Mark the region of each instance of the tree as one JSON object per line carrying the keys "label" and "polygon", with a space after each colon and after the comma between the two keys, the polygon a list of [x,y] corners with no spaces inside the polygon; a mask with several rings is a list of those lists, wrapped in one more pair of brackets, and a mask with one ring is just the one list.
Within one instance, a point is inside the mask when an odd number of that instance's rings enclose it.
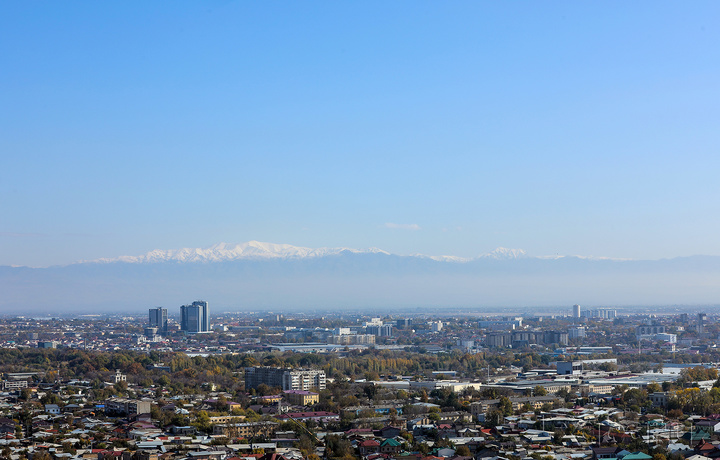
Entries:
{"label": "tree", "polygon": [[26,401],[30,399],[32,394],[32,391],[28,388],[23,388],[21,391],[20,398],[21,400]]}
{"label": "tree", "polygon": [[668,407],[672,409],[680,408],[687,413],[707,414],[712,403],[712,399],[709,393],[703,391],[698,388],[689,388],[676,391],[674,396],[669,402]]}
{"label": "tree", "polygon": [[513,406],[511,401],[507,397],[503,396],[502,395],[499,399],[498,408],[502,415],[507,416],[514,414],[513,413]]}
{"label": "tree", "polygon": [[534,387],[533,392],[534,396],[546,396],[548,392],[547,391],[545,388],[539,385]]}
{"label": "tree", "polygon": [[662,387],[657,383],[655,382],[651,382],[653,383],[648,384],[646,388],[647,388],[647,392],[650,394],[662,391]]}
{"label": "tree", "polygon": [[340,437],[336,435],[329,435],[325,437],[326,443],[326,448],[331,458],[353,458],[353,450],[352,446],[348,440]]}
{"label": "tree", "polygon": [[429,445],[424,442],[418,442],[414,444],[414,450],[416,450],[422,454],[425,455],[429,452]]}
{"label": "tree", "polygon": [[257,387],[256,390],[257,394],[262,395],[260,396],[265,396],[270,394],[271,389],[268,385],[264,383],[260,383]]}
{"label": "tree", "polygon": [[61,399],[58,395],[54,393],[48,392],[41,398],[40,402],[43,404],[58,404],[63,403]]}
{"label": "tree", "polygon": [[376,396],[377,392],[377,388],[374,384],[370,383],[365,385],[364,384],[363,391],[368,398],[372,400]]}
{"label": "tree", "polygon": [[603,363],[598,366],[598,370],[599,369],[606,372],[613,372],[618,370],[618,368],[616,364],[612,363]]}
{"label": "tree", "polygon": [[612,390],[612,394],[615,395],[621,395],[626,391],[629,389],[628,385],[624,384],[623,385],[617,386],[615,386]]}
{"label": "tree", "polygon": [[485,418],[485,426],[490,428],[502,424],[503,416],[501,412],[495,408],[492,408],[486,413]]}
{"label": "tree", "polygon": [[703,366],[696,366],[694,367],[686,368],[681,371],[680,377],[677,381],[678,384],[684,386],[694,382],[712,380],[718,380],[718,374],[717,370],[713,368],[709,369]]}
{"label": "tree", "polygon": [[304,433],[300,435],[297,444],[296,442],[296,447],[300,450],[302,454],[306,457],[312,452],[314,448],[314,444],[310,438]]}
{"label": "tree", "polygon": [[557,390],[556,396],[560,398],[564,399],[567,401],[568,396],[570,395],[570,391],[566,388],[563,388],[558,391]]}
{"label": "tree", "polygon": [[192,426],[195,426],[199,431],[203,432],[208,433],[211,429],[210,421],[208,413],[205,411],[200,411],[197,416],[196,420],[192,424]]}
{"label": "tree", "polygon": [[498,393],[496,389],[494,388],[485,388],[487,389],[483,389],[482,394],[481,392],[482,397],[490,399],[494,399],[498,398]]}
{"label": "tree", "polygon": [[126,381],[120,381],[114,384],[114,386],[115,390],[118,392],[123,392],[127,390],[128,386]]}
{"label": "tree", "polygon": [[219,412],[223,412],[225,413],[229,411],[229,405],[224,395],[220,395],[217,399],[216,403],[215,404],[215,409]]}

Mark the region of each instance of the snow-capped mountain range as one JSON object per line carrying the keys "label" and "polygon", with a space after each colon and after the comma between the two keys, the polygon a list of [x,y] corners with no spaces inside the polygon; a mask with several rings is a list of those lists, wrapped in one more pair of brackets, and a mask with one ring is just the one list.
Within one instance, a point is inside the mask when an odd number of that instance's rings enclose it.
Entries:
{"label": "snow-capped mountain range", "polygon": [[[220,243],[206,248],[186,248],[170,250],[153,250],[145,254],[137,256],[123,256],[115,258],[104,258],[78,263],[110,263],[119,262],[140,264],[147,263],[175,262],[180,263],[206,263],[230,261],[247,259],[251,260],[276,259],[295,259],[316,258],[344,254],[380,254],[391,255],[390,253],[377,248],[355,249],[345,247],[335,248],[316,248],[300,247],[287,244],[281,244],[253,241],[237,244]],[[522,258],[527,256],[525,251],[521,249],[510,249],[500,247],[488,253],[480,255],[476,258],[465,258],[453,256],[429,256],[415,253],[411,257],[425,258],[445,262],[456,262],[460,263],[483,258],[503,260]]]}
{"label": "snow-capped mountain range", "polygon": [[471,258],[447,256],[395,255],[379,249],[313,248],[250,241],[242,244],[218,244],[210,247],[151,251],[146,254],[42,268],[0,266],[0,312],[43,311],[49,315],[59,311],[142,311],[154,305],[181,305],[189,299],[203,298],[218,307],[236,311],[259,308],[278,309],[331,309],[372,307],[392,312],[394,308],[493,306],[591,305],[716,304],[720,296],[720,256],[696,256],[655,260],[627,260],[574,256],[529,256],[523,250],[502,248]]}

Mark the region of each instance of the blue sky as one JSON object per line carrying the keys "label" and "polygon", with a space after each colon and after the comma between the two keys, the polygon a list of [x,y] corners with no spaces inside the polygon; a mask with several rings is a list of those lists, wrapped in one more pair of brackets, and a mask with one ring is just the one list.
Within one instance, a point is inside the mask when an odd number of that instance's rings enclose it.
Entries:
{"label": "blue sky", "polygon": [[720,255],[719,187],[720,147],[720,5],[712,2],[186,2],[2,2],[0,8],[0,264],[40,266],[166,249],[258,240],[307,246],[379,247],[394,253],[472,256],[501,246],[525,249],[531,255],[572,254],[650,259],[697,254]]}

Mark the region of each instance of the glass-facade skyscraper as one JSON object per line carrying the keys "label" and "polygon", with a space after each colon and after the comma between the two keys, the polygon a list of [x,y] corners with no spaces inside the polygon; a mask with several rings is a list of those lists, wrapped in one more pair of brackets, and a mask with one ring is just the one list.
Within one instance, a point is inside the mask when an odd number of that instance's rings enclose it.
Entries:
{"label": "glass-facade skyscraper", "polygon": [[162,307],[158,307],[156,308],[149,309],[149,327],[158,327],[158,332],[162,335],[166,334],[168,330],[168,316],[167,309]]}
{"label": "glass-facade skyscraper", "polygon": [[208,332],[210,331],[209,309],[208,302],[204,301],[195,301],[190,305],[185,305],[181,306],[181,330],[185,331],[189,333]]}

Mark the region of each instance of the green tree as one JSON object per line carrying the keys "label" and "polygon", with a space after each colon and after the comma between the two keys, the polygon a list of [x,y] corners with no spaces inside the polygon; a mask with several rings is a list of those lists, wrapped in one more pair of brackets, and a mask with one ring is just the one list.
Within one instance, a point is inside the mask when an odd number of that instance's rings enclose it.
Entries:
{"label": "green tree", "polygon": [[653,383],[648,384],[646,388],[647,389],[647,393],[650,394],[662,391],[662,386],[655,382],[651,382]]}
{"label": "green tree", "polygon": [[27,401],[31,398],[32,392],[29,388],[24,388],[21,390],[20,399],[24,401]]}
{"label": "green tree", "polygon": [[498,409],[502,415],[507,416],[514,414],[513,413],[513,406],[511,401],[507,397],[503,396],[499,397]]}
{"label": "green tree", "polygon": [[296,447],[300,450],[304,457],[308,458],[306,457],[311,454],[314,448],[314,444],[307,434],[302,433],[300,436],[297,443],[296,442]]}
{"label": "green tree", "polygon": [[368,398],[368,399],[373,400],[377,393],[377,388],[374,384],[370,383],[363,386],[363,391]]}
{"label": "green tree", "polygon": [[192,425],[202,432],[207,433],[211,431],[211,426],[209,416],[206,411],[200,411]]}
{"label": "green tree", "polygon": [[546,396],[548,392],[547,391],[545,388],[539,385],[534,387],[533,392],[534,396]]}

